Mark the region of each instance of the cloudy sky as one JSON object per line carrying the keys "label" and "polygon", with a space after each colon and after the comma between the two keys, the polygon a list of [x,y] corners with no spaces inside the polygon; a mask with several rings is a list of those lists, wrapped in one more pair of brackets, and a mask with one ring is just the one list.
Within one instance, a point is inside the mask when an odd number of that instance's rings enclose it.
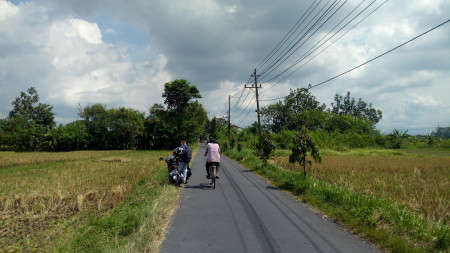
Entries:
{"label": "cloudy sky", "polygon": [[165,83],[177,79],[186,79],[198,87],[202,96],[200,100],[211,117],[224,115],[231,95],[232,123],[243,127],[256,120],[254,90],[244,88],[245,84],[254,82],[251,76],[255,68],[262,87],[260,91],[261,106],[267,105],[288,94],[288,90],[320,84],[309,91],[321,102],[330,107],[335,94],[345,95],[348,90],[355,99],[361,98],[383,112],[383,118],[376,128],[386,133],[396,129],[407,130],[411,133],[429,133],[439,126],[450,126],[450,23],[445,24],[399,48],[345,75],[325,83],[321,83],[384,53],[450,19],[450,2],[444,0],[378,1],[348,0],[327,1],[269,0],[191,0],[156,1],[152,0],[44,0],[14,1],[0,0],[0,118],[6,118],[12,108],[11,102],[31,86],[37,88],[41,102],[53,105],[57,122],[62,124],[77,120],[77,107],[100,102],[109,108],[126,107],[146,112],[154,103],[163,103],[161,96]]}

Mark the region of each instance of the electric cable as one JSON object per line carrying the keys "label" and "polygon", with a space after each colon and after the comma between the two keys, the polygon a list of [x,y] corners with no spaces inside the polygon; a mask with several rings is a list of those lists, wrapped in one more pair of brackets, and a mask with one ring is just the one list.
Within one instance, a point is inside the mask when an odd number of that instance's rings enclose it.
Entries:
{"label": "electric cable", "polygon": [[[296,41],[301,41],[304,36],[304,35],[299,39],[298,39],[303,33],[307,28],[316,18],[325,7],[326,6],[325,4],[309,22],[298,34],[275,58],[269,65],[269,66],[262,70],[263,71],[259,71],[261,75],[262,74],[263,74],[267,71],[275,64],[279,61],[279,56],[283,55],[283,53],[285,54],[285,51],[290,47],[292,48],[291,45]],[[320,2],[319,2],[307,16],[304,21],[306,21],[309,17],[309,16],[313,14],[316,8],[319,6]],[[300,26],[298,26],[298,28],[294,31],[297,31]],[[288,52],[286,52],[287,54],[289,51],[288,49]],[[301,26],[303,23],[302,21]]]}
{"label": "electric cable", "polygon": [[[276,69],[295,53],[300,48],[323,26],[335,13],[334,13],[324,22],[322,24],[319,28],[317,28],[315,32],[312,34],[298,46],[297,45],[326,17],[336,6],[341,0],[337,3],[335,2],[338,0],[335,0],[326,10],[315,22],[301,38],[294,43],[295,44],[277,60],[267,68],[260,73],[260,79],[261,81],[268,75]],[[296,48],[292,53],[291,51],[295,48]],[[323,10],[326,5],[321,9]],[[320,12],[316,15],[317,18],[317,16]],[[288,55],[286,54],[291,53]],[[348,1],[346,0],[346,1],[344,3]]]}
{"label": "electric cable", "polygon": [[[392,52],[401,47],[417,39],[434,30],[450,22],[450,19],[422,33],[403,43],[379,55],[363,63],[344,72],[331,78],[314,85],[309,85],[308,90],[319,86],[323,84],[333,80],[352,71],[369,63],[387,54]],[[286,96],[282,97],[276,98],[275,99],[265,100],[268,101],[277,100],[283,98],[288,97]]]}
{"label": "electric cable", "polygon": [[397,49],[415,40],[432,31],[446,24],[446,23],[450,22],[450,19],[436,26],[417,36],[393,48],[389,50],[384,53],[377,56],[357,66],[338,75],[320,83],[311,86],[309,89],[314,88],[328,82],[337,78],[352,71],[373,61]]}
{"label": "electric cable", "polygon": [[[319,55],[344,36],[350,31],[352,30],[363,21],[376,11],[388,1],[389,0],[385,0],[385,1],[368,14],[349,29],[335,40],[307,61],[292,72],[280,80],[276,83],[270,86],[265,86],[267,87],[264,91],[260,92],[262,93],[283,81],[290,76],[303,67],[318,56]],[[324,42],[315,50],[312,51],[307,55],[299,60],[296,61],[296,64],[300,63],[301,61],[305,59],[313,53],[315,52],[327,42],[341,31],[346,27],[354,20],[365,11],[366,11],[368,7],[373,4],[376,0],[367,6],[362,10],[354,17],[343,26],[334,34]],[[270,80],[265,82],[266,83],[272,82],[272,81],[286,72],[296,65],[292,64],[291,66],[280,74]]]}
{"label": "electric cable", "polygon": [[[306,19],[307,17],[300,23],[301,19],[302,20],[309,11],[313,5],[314,5],[317,0],[315,0],[309,7],[302,16],[296,23],[283,38],[267,56],[263,59],[261,63],[257,65],[256,69],[258,69],[266,64],[268,60],[270,60],[275,53],[286,43],[286,41],[290,39],[291,37],[298,29],[303,23]],[[313,10],[317,7],[317,4],[316,6]],[[318,4],[320,4],[321,0]],[[295,31],[294,29],[295,27]]]}

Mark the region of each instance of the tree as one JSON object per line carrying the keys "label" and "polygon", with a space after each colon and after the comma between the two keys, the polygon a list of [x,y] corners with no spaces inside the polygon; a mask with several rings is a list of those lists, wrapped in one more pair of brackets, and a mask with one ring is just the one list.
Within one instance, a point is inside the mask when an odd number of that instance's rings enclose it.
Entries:
{"label": "tree", "polygon": [[144,133],[144,114],[136,110],[123,107],[107,109],[105,105],[97,103],[95,104],[86,106],[85,108],[79,108],[78,116],[82,117],[90,137],[89,147],[95,149],[103,149],[107,150],[112,149],[131,149],[136,148],[138,144],[137,142]]}
{"label": "tree", "polygon": [[425,137],[427,142],[427,145],[431,147],[432,145],[433,147],[433,145],[436,140],[436,138],[434,132],[433,132],[429,134],[428,133]]}
{"label": "tree", "polygon": [[262,132],[260,136],[259,134],[258,150],[260,150],[260,159],[262,159],[263,160],[265,165],[267,164],[267,161],[270,157],[272,152],[275,148],[274,144],[273,144],[271,132],[267,130],[265,130],[263,131]]}
{"label": "tree", "polygon": [[437,127],[436,130],[436,137],[441,138],[450,138],[450,127]]}
{"label": "tree", "polygon": [[137,144],[137,140],[138,136],[142,135],[144,130],[144,114],[136,110],[123,107],[116,109],[109,109],[107,112],[107,118],[106,125],[108,132],[108,142],[110,146],[109,149],[118,149],[127,150],[136,148]]}
{"label": "tree", "polygon": [[284,128],[288,130],[294,130],[298,131],[303,125],[310,129],[316,129],[321,127],[326,114],[325,115],[326,104],[320,104],[307,88],[301,88],[296,90],[290,90],[290,94],[284,98],[284,101],[261,108],[261,114],[264,122],[270,130],[277,134],[279,132]]}
{"label": "tree", "polygon": [[150,109],[150,113],[145,122],[145,136],[144,143],[149,144],[149,148],[156,149],[171,149],[176,145],[179,140],[176,140],[176,136],[177,127],[176,122],[174,118],[174,113],[166,110],[163,105],[159,104],[154,104]]}
{"label": "tree", "polygon": [[184,107],[186,107],[190,101],[194,98],[201,98],[199,91],[195,85],[191,85],[191,83],[184,79],[179,79],[164,84],[164,92],[162,95],[163,98],[165,98],[164,104],[166,104],[169,109],[173,109],[179,111]]}
{"label": "tree", "polygon": [[367,104],[360,97],[356,103],[355,99],[350,97],[350,93],[349,90],[344,98],[340,95],[336,94],[334,99],[336,104],[332,103],[332,107],[331,112],[335,114],[351,116],[357,119],[362,118],[367,120],[375,124],[379,122],[382,118],[382,114],[381,110],[377,110],[372,108],[372,104]]}
{"label": "tree", "polygon": [[307,128],[302,127],[296,136],[295,136],[291,155],[289,157],[289,162],[293,164],[297,162],[303,167],[304,179],[306,178],[306,165],[312,166],[312,162],[307,159],[307,154],[310,153],[315,162],[321,162],[321,157],[317,148],[313,140],[309,134]]}
{"label": "tree", "polygon": [[86,128],[90,138],[89,143],[89,148],[94,149],[109,149],[107,138],[108,129],[107,128],[107,113],[106,106],[99,103],[94,103],[96,104],[86,106],[86,107],[78,109],[78,114],[84,121],[86,125]]}
{"label": "tree", "polygon": [[37,92],[34,87],[30,87],[27,91],[29,93],[21,92],[20,97],[18,97],[12,102],[13,108],[9,113],[9,119],[15,118],[20,115],[27,121],[34,121],[35,124],[43,126],[46,128],[51,128],[55,126],[54,118],[54,114],[52,111],[53,107],[48,104],[39,103],[39,96]]}
{"label": "tree", "polygon": [[181,128],[180,130],[185,137],[186,137],[188,142],[192,142],[197,140],[201,136],[203,132],[208,118],[207,113],[203,106],[197,101],[189,103],[187,107],[183,108],[181,118],[182,116],[182,122],[180,126]]}
{"label": "tree", "polygon": [[193,102],[189,102],[178,108],[172,107],[165,109],[163,105],[158,104],[154,104],[150,110],[150,114],[145,121],[145,143],[149,143],[150,147],[155,148],[159,148],[170,149],[179,144],[180,136],[186,136],[188,144],[190,142],[196,141],[204,132],[207,121],[207,112],[197,100]]}
{"label": "tree", "polygon": [[403,147],[403,140],[407,138],[407,132],[408,130],[403,131],[395,129],[394,129],[393,133],[390,134],[392,146],[392,148],[397,149],[399,149]]}
{"label": "tree", "polygon": [[17,151],[38,151],[43,149],[48,137],[48,133],[55,125],[54,118],[53,107],[48,104],[39,103],[39,95],[34,87],[30,87],[27,91],[27,93],[23,92],[10,104],[14,107],[9,113],[8,117],[3,126],[3,134],[6,138],[4,144]]}
{"label": "tree", "polygon": [[213,118],[211,121],[209,131],[209,137],[212,138],[217,139],[217,119],[218,118],[214,117]]}
{"label": "tree", "polygon": [[289,119],[289,111],[287,106],[285,106],[281,101],[274,104],[270,105],[261,109],[262,120],[264,124],[268,126],[268,127],[272,132],[277,133],[279,132],[286,126]]}
{"label": "tree", "polygon": [[85,122],[77,120],[66,125],[61,125],[51,130],[50,133],[51,140],[50,141],[49,150],[56,151],[64,151],[83,150],[88,147],[89,136],[87,131]]}

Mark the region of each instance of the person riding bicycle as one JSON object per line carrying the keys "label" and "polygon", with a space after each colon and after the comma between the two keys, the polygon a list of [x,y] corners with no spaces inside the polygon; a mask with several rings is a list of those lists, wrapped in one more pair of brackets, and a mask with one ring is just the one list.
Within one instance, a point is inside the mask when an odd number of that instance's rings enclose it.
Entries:
{"label": "person riding bicycle", "polygon": [[209,142],[208,142],[204,156],[207,156],[206,167],[207,178],[210,179],[210,177],[208,171],[209,166],[212,162],[216,164],[216,178],[219,178],[218,173],[219,172],[220,158],[221,151],[220,150],[219,144],[217,144],[214,138],[210,138]]}

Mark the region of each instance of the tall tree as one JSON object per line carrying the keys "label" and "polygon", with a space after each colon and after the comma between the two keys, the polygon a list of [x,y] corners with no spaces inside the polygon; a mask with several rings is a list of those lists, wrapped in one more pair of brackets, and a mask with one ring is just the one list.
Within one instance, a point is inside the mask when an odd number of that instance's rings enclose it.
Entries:
{"label": "tall tree", "polygon": [[190,101],[195,98],[201,98],[200,92],[195,85],[191,85],[191,83],[184,79],[177,79],[169,83],[165,83],[164,88],[164,92],[161,97],[166,98],[164,102],[168,107],[169,109],[173,109],[180,112],[182,108],[187,106]]}
{"label": "tall tree", "polygon": [[9,113],[9,120],[18,116],[22,116],[25,120],[30,121],[34,121],[35,124],[40,125],[46,128],[51,128],[55,126],[54,118],[53,107],[48,104],[39,103],[39,97],[38,93],[34,87],[30,87],[27,91],[27,93],[21,91],[20,97],[17,97],[12,103],[13,109]]}
{"label": "tall tree", "polygon": [[166,149],[171,148],[179,144],[180,136],[186,136],[188,143],[195,141],[203,134],[207,120],[207,112],[198,101],[191,101],[195,98],[202,98],[196,86],[183,79],[178,79],[165,84],[164,92],[162,95],[165,99],[164,103],[168,106],[166,110],[163,105],[157,104],[153,105],[150,110],[150,114],[145,121],[145,143],[149,143],[151,148],[162,148]]}
{"label": "tall tree", "polygon": [[368,120],[375,124],[379,122],[382,118],[382,114],[381,110],[377,110],[371,106],[373,104],[367,104],[360,97],[356,103],[355,99],[350,97],[350,92],[348,91],[345,97],[340,95],[336,94],[334,99],[336,103],[332,103],[332,113],[343,115],[351,116],[355,118],[360,118]]}
{"label": "tall tree", "polygon": [[39,97],[38,93],[34,87],[30,87],[26,92],[21,92],[20,96],[15,99],[11,104],[13,108],[9,113],[8,117],[3,126],[3,134],[6,138],[5,145],[9,146],[11,149],[19,151],[38,151],[45,148],[45,143],[48,142],[48,133],[55,125],[54,118],[53,107],[48,104],[39,103]]}
{"label": "tall tree", "polygon": [[284,128],[291,130],[300,130],[303,125],[311,129],[315,129],[320,127],[324,119],[326,106],[325,104],[320,104],[307,88],[301,88],[294,90],[290,89],[290,94],[284,98],[284,101],[262,108],[261,113],[263,117],[263,121],[269,129],[276,133],[280,132]]}

